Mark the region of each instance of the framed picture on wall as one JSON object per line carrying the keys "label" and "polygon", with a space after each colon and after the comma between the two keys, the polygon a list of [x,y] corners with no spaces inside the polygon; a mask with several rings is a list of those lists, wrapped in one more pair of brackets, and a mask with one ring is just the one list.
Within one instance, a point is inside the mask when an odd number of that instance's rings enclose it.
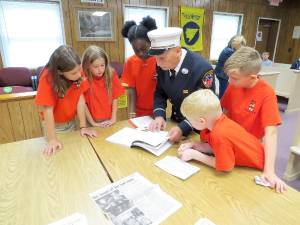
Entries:
{"label": "framed picture on wall", "polygon": [[77,41],[115,41],[115,22],[113,16],[113,10],[107,8],[103,9],[91,8],[75,8],[75,14],[76,18],[75,20],[75,24],[77,32]]}

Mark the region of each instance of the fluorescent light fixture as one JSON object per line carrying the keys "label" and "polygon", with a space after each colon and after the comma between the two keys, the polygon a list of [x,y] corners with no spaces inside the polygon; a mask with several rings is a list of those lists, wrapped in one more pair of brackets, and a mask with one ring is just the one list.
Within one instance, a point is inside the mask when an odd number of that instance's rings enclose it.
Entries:
{"label": "fluorescent light fixture", "polygon": [[105,15],[106,13],[107,15],[107,12],[99,11],[95,11],[97,12],[93,12],[92,15],[95,16],[99,16],[100,17]]}

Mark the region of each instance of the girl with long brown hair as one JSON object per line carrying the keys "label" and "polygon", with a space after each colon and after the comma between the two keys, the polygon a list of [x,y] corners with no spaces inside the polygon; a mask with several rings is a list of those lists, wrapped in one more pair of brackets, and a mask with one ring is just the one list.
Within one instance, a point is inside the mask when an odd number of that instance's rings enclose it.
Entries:
{"label": "girl with long brown hair", "polygon": [[108,55],[106,53],[103,49],[97,46],[92,45],[88,47],[85,51],[83,55],[82,64],[83,75],[89,79],[90,83],[90,88],[84,95],[86,102],[87,107],[86,112],[87,118],[90,124],[93,126],[105,127],[110,126],[116,122],[117,108],[117,98],[121,96],[125,91],[120,82],[116,73],[110,68]]}
{"label": "girl with long brown hair", "polygon": [[77,114],[79,120],[80,132],[82,136],[86,135],[92,137],[97,135],[96,131],[86,128],[85,103],[83,93],[88,90],[89,86],[88,81],[83,79],[80,73],[81,67],[81,62],[80,58],[71,47],[63,45],[56,49],[51,56],[48,62],[41,73],[39,84],[35,101],[37,105],[41,106],[40,114],[43,122],[44,131],[48,141],[47,145],[44,150],[44,154],[51,155],[62,148],[62,143],[57,138],[55,133],[62,132],[71,131],[75,129],[75,118]]}

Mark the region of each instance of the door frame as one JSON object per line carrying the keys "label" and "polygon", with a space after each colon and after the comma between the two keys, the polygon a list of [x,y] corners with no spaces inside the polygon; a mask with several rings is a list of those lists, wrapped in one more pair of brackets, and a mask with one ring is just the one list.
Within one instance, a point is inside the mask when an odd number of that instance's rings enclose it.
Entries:
{"label": "door frame", "polygon": [[273,55],[272,60],[274,62],[277,50],[277,47],[279,36],[281,25],[281,19],[274,18],[262,17],[258,17],[257,23],[257,27],[255,37],[255,42],[254,49],[256,46],[256,35],[258,31],[259,25],[259,23],[260,19],[267,20],[277,21],[279,22],[278,27],[275,43]]}

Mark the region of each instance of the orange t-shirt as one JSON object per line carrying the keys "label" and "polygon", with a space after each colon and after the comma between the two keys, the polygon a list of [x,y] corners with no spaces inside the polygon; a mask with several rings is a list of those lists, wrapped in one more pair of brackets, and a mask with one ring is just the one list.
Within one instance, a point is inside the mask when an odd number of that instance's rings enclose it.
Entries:
{"label": "orange t-shirt", "polygon": [[[53,78],[51,74],[46,67],[41,73],[41,78],[40,76],[39,84],[35,101],[36,104],[42,106],[52,106],[53,108],[54,119],[56,123],[64,123],[72,120],[75,118],[77,110],[77,104],[79,100],[80,95],[87,91],[89,86],[88,82],[86,79],[82,81],[78,88],[76,83],[74,83],[69,87],[65,94],[63,98],[58,97],[57,93],[53,90]],[[41,112],[42,120],[43,118],[43,112]]]}
{"label": "orange t-shirt", "polygon": [[234,168],[234,166],[243,166],[255,168],[262,170],[264,166],[264,150],[262,145],[257,138],[249,133],[242,127],[224,115],[222,115],[216,122],[216,123],[211,131],[207,129],[201,131],[200,136],[201,140],[208,143],[211,147],[214,153],[216,161],[216,170],[221,171],[228,171]]}
{"label": "orange t-shirt", "polygon": [[128,84],[129,87],[136,89],[136,116],[143,116],[148,115],[153,116],[153,105],[154,93],[156,86],[157,79],[156,72],[156,57],[151,57],[144,61],[135,55],[132,55],[125,63],[123,72],[122,77],[122,81]]}
{"label": "orange t-shirt", "polygon": [[280,124],[281,120],[278,108],[277,99],[274,91],[264,80],[259,80],[254,87],[250,88],[241,88],[235,87],[229,84],[226,91],[221,100],[221,104],[223,108],[227,110],[227,116],[239,124],[243,127],[249,132],[255,136],[260,140],[264,135],[264,131],[265,127],[270,126],[276,126]]}
{"label": "orange t-shirt", "polygon": [[111,99],[107,93],[107,89],[105,85],[105,78],[103,77],[99,77],[93,76],[93,79],[91,83],[90,81],[90,88],[84,95],[88,108],[94,120],[97,121],[108,119],[112,118],[112,104],[114,99],[116,99],[122,95],[125,91],[121,84],[121,83],[116,73],[114,72],[112,76],[112,90],[111,95],[112,93]]}

